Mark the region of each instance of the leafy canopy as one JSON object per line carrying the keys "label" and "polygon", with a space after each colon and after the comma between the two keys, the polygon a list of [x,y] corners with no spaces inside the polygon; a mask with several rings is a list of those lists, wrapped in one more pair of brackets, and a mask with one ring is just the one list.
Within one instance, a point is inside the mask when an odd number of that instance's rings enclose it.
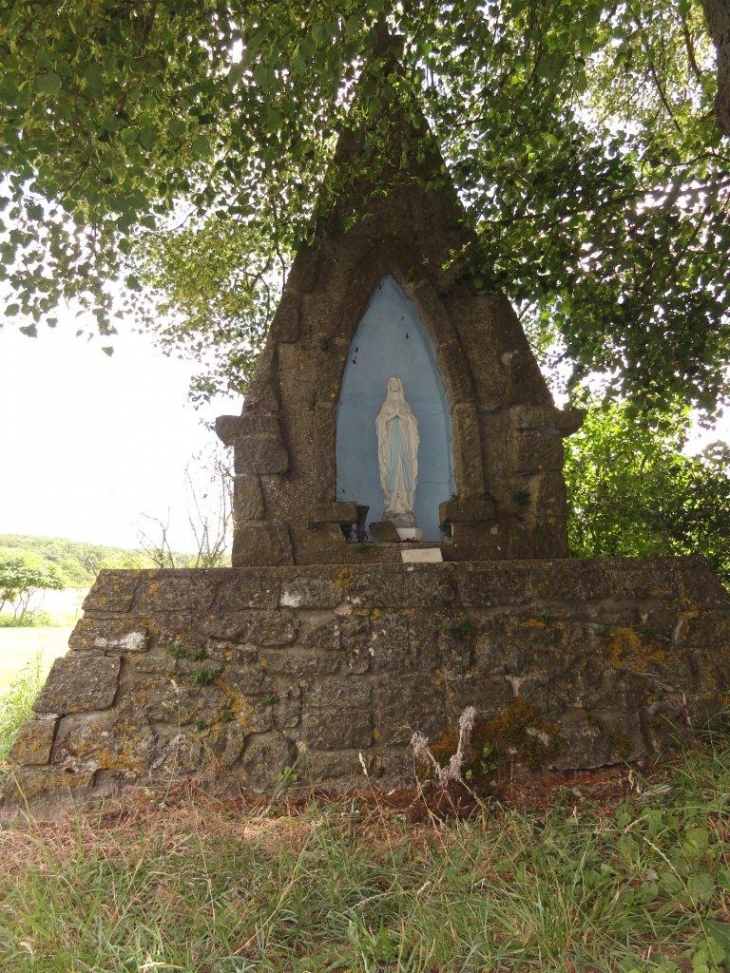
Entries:
{"label": "leafy canopy", "polygon": [[[658,407],[687,402],[711,413],[727,395],[730,330],[726,277],[730,244],[730,149],[716,125],[714,51],[698,0],[583,0],[504,0],[323,2],[214,0],[64,0],[17,0],[0,8],[0,111],[5,229],[0,258],[13,295],[6,310],[34,334],[40,321],[52,324],[59,300],[73,300],[93,310],[102,334],[133,307],[169,345],[213,363],[199,390],[204,395],[225,384],[241,389],[275,303],[277,285],[294,250],[311,232],[311,215],[364,63],[374,64],[373,26],[383,20],[403,38],[402,71],[360,84],[354,122],[375,116],[383,97],[396,102],[416,92],[484,248],[472,271],[485,288],[502,287],[537,327],[558,329],[577,378],[593,369],[609,373],[612,390]],[[371,162],[391,147],[375,123],[369,131]]]}
{"label": "leafy canopy", "polygon": [[589,410],[581,430],[567,440],[565,474],[571,500],[569,535],[572,554],[583,557],[700,554],[706,557],[725,584],[730,584],[730,447],[720,442],[707,447],[702,455],[691,457],[683,454],[689,423],[686,416],[653,428],[640,420],[631,408],[624,404]]}
{"label": "leafy canopy", "polygon": [[10,549],[0,549],[0,610],[6,605],[12,605],[14,618],[22,618],[28,607],[29,600],[34,593],[40,590],[63,590],[64,582],[54,565],[31,553],[14,551]]}

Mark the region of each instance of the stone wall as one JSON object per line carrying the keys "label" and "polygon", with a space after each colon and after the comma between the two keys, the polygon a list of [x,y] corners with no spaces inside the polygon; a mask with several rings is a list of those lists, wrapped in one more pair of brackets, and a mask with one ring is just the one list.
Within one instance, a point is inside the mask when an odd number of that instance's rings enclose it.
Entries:
{"label": "stone wall", "polygon": [[372,781],[382,787],[413,782],[410,734],[419,729],[435,742],[453,728],[466,705],[476,706],[479,720],[495,719],[519,698],[558,726],[560,747],[551,764],[560,767],[588,767],[651,754],[668,740],[672,721],[702,720],[722,705],[730,679],[730,599],[703,560],[670,558],[530,561],[224,569],[205,571],[103,571],[85,603],[85,614],[72,635],[68,657],[57,661],[11,756],[17,766],[5,789],[6,804],[75,792],[107,791],[121,784],[155,782],[194,774],[213,788],[271,790],[285,777],[343,789],[361,783],[364,764]]}

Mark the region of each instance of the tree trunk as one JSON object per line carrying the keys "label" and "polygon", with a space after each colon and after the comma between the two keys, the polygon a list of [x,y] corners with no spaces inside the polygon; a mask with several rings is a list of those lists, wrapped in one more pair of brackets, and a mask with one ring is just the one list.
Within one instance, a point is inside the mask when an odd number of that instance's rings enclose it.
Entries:
{"label": "tree trunk", "polygon": [[718,88],[716,98],[715,108],[718,124],[723,133],[730,135],[730,0],[703,0],[703,8],[710,33],[717,52],[717,82]]}

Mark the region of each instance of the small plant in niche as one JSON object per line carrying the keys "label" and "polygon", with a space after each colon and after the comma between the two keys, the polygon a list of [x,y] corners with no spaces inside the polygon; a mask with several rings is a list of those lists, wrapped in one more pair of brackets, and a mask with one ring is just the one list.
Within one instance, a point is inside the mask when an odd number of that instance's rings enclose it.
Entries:
{"label": "small plant in niche", "polygon": [[444,623],[443,630],[446,635],[452,638],[459,639],[464,639],[472,637],[476,634],[477,626],[476,620],[470,616],[464,616],[451,622]]}
{"label": "small plant in niche", "polygon": [[268,694],[268,693],[264,695],[262,702],[264,706],[269,707],[274,705],[279,702],[279,696],[276,694]]}
{"label": "small plant in niche", "polygon": [[319,335],[317,339],[317,343],[320,349],[325,353],[329,348],[330,344],[330,340],[329,336],[325,335]]}
{"label": "small plant in niche", "polygon": [[217,675],[214,669],[203,667],[198,667],[191,672],[191,677],[194,683],[199,686],[206,686],[211,684]]}
{"label": "small plant in niche", "polygon": [[530,490],[524,489],[518,491],[513,494],[513,499],[516,505],[525,510],[531,504],[531,495]]}
{"label": "small plant in niche", "polygon": [[446,539],[450,539],[452,535],[452,523],[448,520],[444,520],[439,525],[439,529],[442,535]]}
{"label": "small plant in niche", "polygon": [[165,645],[165,651],[174,659],[189,661],[201,661],[207,657],[206,649],[200,648],[194,649],[185,647],[176,642],[172,642]]}

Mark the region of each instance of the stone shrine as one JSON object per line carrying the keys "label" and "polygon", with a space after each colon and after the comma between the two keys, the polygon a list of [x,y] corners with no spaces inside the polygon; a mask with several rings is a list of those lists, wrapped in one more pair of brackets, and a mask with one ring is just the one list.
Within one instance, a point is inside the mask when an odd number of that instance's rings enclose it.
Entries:
{"label": "stone shrine", "polygon": [[[671,739],[676,725],[704,719],[723,706],[730,681],[730,597],[702,560],[689,558],[571,560],[568,556],[562,438],[579,428],[581,415],[556,408],[516,316],[504,295],[486,291],[469,258],[477,244],[427,127],[383,103],[393,136],[387,192],[379,193],[360,175],[317,220],[312,243],[298,252],[241,415],[219,419],[217,432],[235,451],[235,528],[232,569],[102,572],[89,595],[66,657],[57,661],[10,756],[15,766],[4,787],[5,808],[68,795],[106,794],[128,786],[192,777],[211,789],[272,791],[284,781],[344,790],[368,781],[378,787],[409,785],[415,778],[409,740],[416,729],[443,743],[468,705],[485,726],[522,718],[521,738],[535,745],[526,766],[590,767],[653,755]],[[367,130],[342,134],[333,165],[345,172],[367,148]]]}

